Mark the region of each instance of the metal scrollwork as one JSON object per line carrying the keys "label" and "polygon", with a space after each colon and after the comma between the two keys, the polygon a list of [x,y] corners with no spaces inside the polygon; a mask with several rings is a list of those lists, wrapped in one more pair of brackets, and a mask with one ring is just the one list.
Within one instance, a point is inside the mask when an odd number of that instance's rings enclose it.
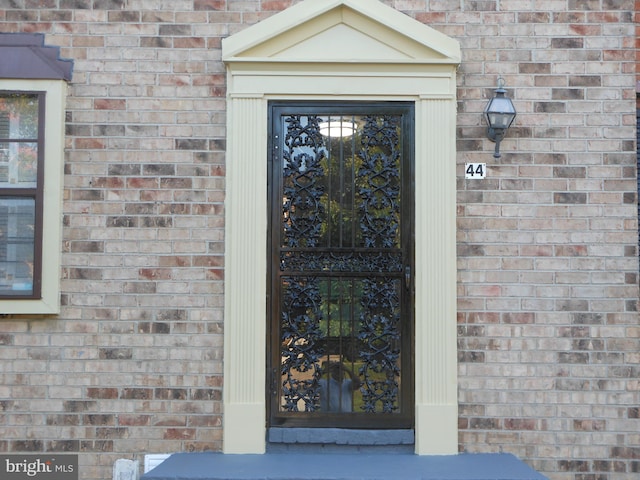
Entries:
{"label": "metal scrollwork", "polygon": [[402,255],[398,252],[360,252],[356,253],[348,252],[327,252],[323,253],[287,251],[281,253],[281,259],[280,266],[282,271],[317,272],[388,272],[403,272]]}
{"label": "metal scrollwork", "polygon": [[[286,119],[288,125],[284,142],[285,148],[283,152],[283,224],[284,244],[290,247],[312,247],[317,245],[320,237],[322,225],[325,221],[326,209],[321,200],[324,193],[324,187],[319,181],[324,178],[325,173],[322,162],[326,155],[326,151],[322,146],[322,136],[319,131],[318,117],[303,117],[294,114]],[[302,125],[301,118],[306,119],[306,124]]]}
{"label": "metal scrollwork", "polygon": [[[282,199],[282,210],[273,267],[279,286],[279,356],[280,365],[278,411],[297,417],[293,412],[314,412],[319,415],[328,410],[327,391],[341,406],[339,411],[363,414],[391,414],[400,410],[401,362],[401,302],[406,254],[401,246],[401,114],[348,116],[358,128],[349,139],[324,137],[320,132],[321,115],[285,115],[281,116],[282,138],[281,189],[274,198]],[[347,379],[342,375],[332,375],[331,365],[339,365],[354,376]],[[342,388],[349,381],[350,388]]]}
{"label": "metal scrollwork", "polygon": [[398,380],[400,376],[399,359],[400,321],[399,308],[398,281],[393,279],[373,279],[364,281],[364,289],[361,301],[363,312],[361,316],[359,339],[363,345],[360,355],[364,362],[359,371],[364,379],[362,388],[363,398],[363,404],[362,409],[367,412],[377,412],[390,413],[398,408]]}
{"label": "metal scrollwork", "polygon": [[321,306],[322,300],[317,278],[288,278],[283,278],[284,289],[281,328],[282,356],[281,373],[283,378],[282,391],[284,401],[283,410],[288,411],[315,411],[319,404],[318,381],[320,377],[320,361],[324,349],[321,344],[324,335],[320,328],[320,321],[322,317]]}
{"label": "metal scrollwork", "polygon": [[361,139],[362,148],[359,153],[362,163],[356,182],[360,185],[359,194],[362,200],[360,210],[362,215],[360,223],[364,241],[366,247],[390,248],[397,245],[399,234],[400,194],[400,177],[399,162],[400,154],[398,128],[399,116],[367,116]]}

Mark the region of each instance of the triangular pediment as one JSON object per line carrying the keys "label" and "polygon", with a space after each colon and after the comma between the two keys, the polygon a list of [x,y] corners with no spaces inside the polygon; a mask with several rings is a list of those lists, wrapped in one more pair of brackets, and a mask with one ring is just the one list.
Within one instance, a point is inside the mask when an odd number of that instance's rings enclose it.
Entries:
{"label": "triangular pediment", "polygon": [[363,63],[379,63],[458,64],[460,60],[460,49],[457,41],[376,0],[306,0],[223,40],[223,60],[228,63],[236,62]]}

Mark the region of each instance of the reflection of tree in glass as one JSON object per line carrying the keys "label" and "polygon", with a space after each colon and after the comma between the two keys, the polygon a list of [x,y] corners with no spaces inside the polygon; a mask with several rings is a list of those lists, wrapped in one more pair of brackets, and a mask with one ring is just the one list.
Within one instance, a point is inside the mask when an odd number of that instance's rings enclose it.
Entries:
{"label": "reflection of tree in glass", "polygon": [[354,146],[358,140],[359,136],[357,132],[353,135],[348,137],[327,137],[325,141],[328,154],[323,160],[323,169],[327,172],[325,193],[323,197],[323,203],[328,205],[328,217],[322,228],[322,235],[327,246],[336,247],[352,247],[357,246],[359,232],[356,227],[357,213],[353,203],[357,201],[353,193],[353,182],[355,173],[358,169],[360,161],[354,154]]}
{"label": "reflection of tree in glass", "polygon": [[0,173],[1,181],[15,183],[35,182],[37,177],[37,143],[38,135],[38,96],[31,94],[7,94],[0,97],[0,161],[5,164]]}
{"label": "reflection of tree in glass", "polygon": [[354,124],[360,125],[353,135],[346,137],[325,137],[326,155],[322,160],[322,169],[326,174],[321,204],[327,206],[328,215],[322,225],[321,234],[324,245],[334,247],[397,248],[400,242],[399,222],[400,210],[400,160],[401,156],[400,127],[400,116],[388,115],[371,115],[362,117],[340,117],[341,121],[348,118]]}
{"label": "reflection of tree in glass", "polygon": [[33,144],[21,144],[18,150],[18,177],[20,182],[35,182],[37,177],[37,150]]}
{"label": "reflection of tree in glass", "polygon": [[[37,139],[38,133],[38,99],[37,95],[29,94],[8,94],[0,96],[0,118],[4,111],[8,116],[11,127],[8,138],[15,139],[29,139],[33,140]],[[0,130],[0,137],[2,133]]]}

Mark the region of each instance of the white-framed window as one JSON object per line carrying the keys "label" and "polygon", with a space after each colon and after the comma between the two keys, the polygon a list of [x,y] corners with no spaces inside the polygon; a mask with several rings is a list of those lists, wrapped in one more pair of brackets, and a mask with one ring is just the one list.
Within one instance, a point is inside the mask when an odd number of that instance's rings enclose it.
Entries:
{"label": "white-framed window", "polygon": [[0,66],[0,312],[7,314],[58,314],[60,307],[60,263],[62,246],[62,188],[64,148],[65,102],[67,91],[67,83],[71,78],[72,62],[57,58],[57,47],[44,47],[44,36],[29,34],[0,34],[0,54],[4,60]]}
{"label": "white-framed window", "polygon": [[59,309],[60,261],[61,251],[63,138],[64,128],[64,94],[66,90],[64,82],[45,80],[0,80],[0,312],[16,314],[40,314],[57,313]]}

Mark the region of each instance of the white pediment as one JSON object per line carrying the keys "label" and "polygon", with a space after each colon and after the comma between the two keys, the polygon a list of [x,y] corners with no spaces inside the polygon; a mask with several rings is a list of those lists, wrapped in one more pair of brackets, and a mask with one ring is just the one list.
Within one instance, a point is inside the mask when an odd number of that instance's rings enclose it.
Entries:
{"label": "white pediment", "polygon": [[[413,149],[416,160],[415,189],[416,245],[416,267],[423,275],[416,275],[415,336],[415,453],[422,455],[454,455],[458,448],[458,410],[456,390],[456,273],[455,266],[456,108],[456,70],[460,60],[459,42],[376,0],[305,0],[223,40],[221,56],[227,67],[227,149],[225,285],[224,398],[225,423],[223,444],[225,453],[264,453],[266,449],[267,403],[268,392],[265,385],[268,314],[265,299],[268,260],[265,251],[268,229],[268,187],[266,182],[269,154],[269,105],[271,101],[330,102],[413,102],[415,108]],[[438,204],[437,212],[430,206]]]}
{"label": "white pediment", "polygon": [[376,0],[306,0],[265,20],[223,40],[223,60],[228,63],[239,62],[362,63],[458,64],[460,60],[460,49],[457,41]]}
{"label": "white pediment", "polygon": [[383,60],[407,60],[412,57],[395,48],[357,30],[348,25],[341,23],[285,49],[272,55],[272,58],[285,59],[304,59],[311,56],[317,60],[359,60],[364,61]]}

